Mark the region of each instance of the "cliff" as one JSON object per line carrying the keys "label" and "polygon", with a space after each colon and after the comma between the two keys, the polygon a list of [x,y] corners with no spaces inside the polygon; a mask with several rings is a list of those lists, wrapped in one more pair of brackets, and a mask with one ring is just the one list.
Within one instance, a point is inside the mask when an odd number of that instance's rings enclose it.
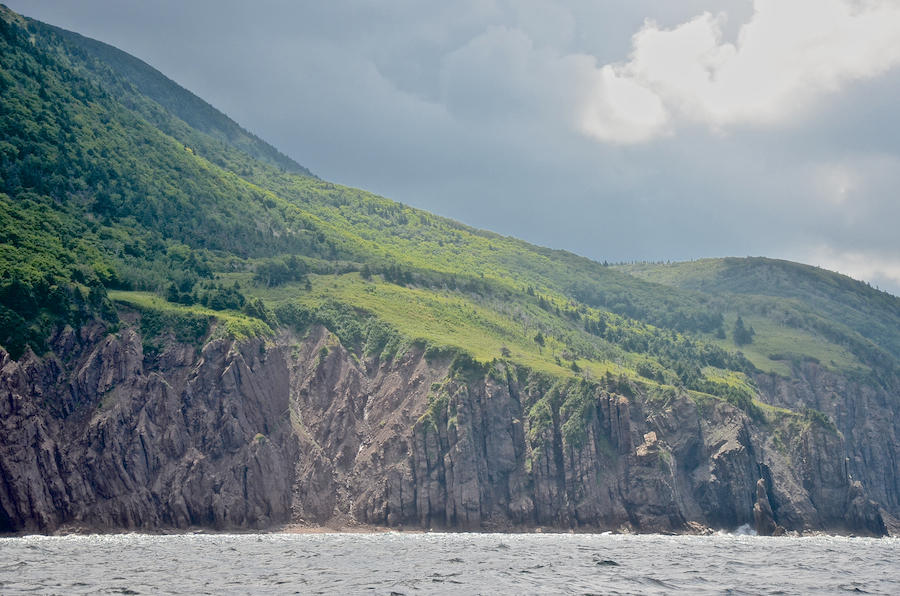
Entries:
{"label": "cliff", "polygon": [[628,380],[560,382],[504,364],[458,366],[449,355],[432,356],[418,346],[387,360],[354,357],[325,327],[314,326],[303,340],[284,330],[275,340],[213,340],[198,348],[168,339],[162,352],[145,352],[135,324],[114,334],[97,321],[77,331],[61,327],[50,339],[51,352],[39,358],[29,351],[17,362],[0,350],[0,532],[51,532],[61,530],[261,529],[287,523],[321,524],[350,519],[379,526],[489,530],[543,526],[600,530],[625,528],[641,532],[687,532],[703,526],[730,529],[753,522],[761,485],[773,523],[787,530],[886,534],[884,516],[898,514],[895,403],[886,392],[871,390],[807,365],[794,380],[760,377],[764,400],[797,411],[809,406],[829,413],[837,428],[826,418],[777,410],[758,420],[720,399],[694,400],[677,392],[652,397]]}

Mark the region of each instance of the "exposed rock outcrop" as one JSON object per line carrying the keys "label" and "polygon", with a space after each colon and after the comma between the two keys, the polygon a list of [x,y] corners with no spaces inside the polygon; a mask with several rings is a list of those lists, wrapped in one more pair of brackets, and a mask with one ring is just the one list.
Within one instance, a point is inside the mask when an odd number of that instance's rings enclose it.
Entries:
{"label": "exposed rock outcrop", "polygon": [[832,464],[838,466],[845,461],[847,475],[861,482],[870,497],[895,516],[900,512],[900,387],[888,388],[855,381],[831,372],[812,362],[807,362],[800,366],[794,366],[792,379],[787,379],[772,375],[758,375],[755,380],[766,403],[800,412],[808,408],[824,413],[843,437],[844,458],[832,460]]}
{"label": "exposed rock outcrop", "polygon": [[[871,474],[855,471],[852,456],[887,465],[896,446],[891,439],[866,435],[858,425],[892,426],[881,417],[892,408],[890,398],[856,387],[819,396],[812,384],[803,398],[776,380],[763,389],[767,399],[796,409],[863,396],[868,412],[847,403],[834,408],[838,431],[821,416],[785,415],[760,423],[729,404],[715,400],[697,402],[677,391],[660,403],[627,382],[559,381],[521,373],[502,361],[484,369],[450,371],[450,357],[426,358],[424,349],[414,347],[390,358],[371,357],[360,362],[323,327],[314,327],[302,341],[285,332],[275,341],[210,341],[201,350],[172,341],[156,356],[147,355],[133,327],[111,336],[101,322],[79,330],[62,329],[51,340],[53,352],[41,358],[27,352],[17,363],[0,351],[0,531],[51,531],[68,527],[148,530],[200,526],[220,529],[263,528],[288,522],[318,524],[343,519],[377,525],[472,530],[543,526],[652,532],[692,532],[754,524],[761,535],[786,530],[831,530],[882,535],[886,532],[879,506],[896,515],[894,481],[882,478],[869,487]],[[844,382],[833,377],[825,385],[834,388]]]}
{"label": "exposed rock outcrop", "polygon": [[105,335],[102,323],[83,328],[77,339],[68,330],[55,339],[59,355],[40,359],[29,353],[16,363],[0,352],[0,470],[3,476],[0,493],[4,530],[49,531],[69,523],[99,529],[153,529],[163,527],[261,528],[290,520],[293,473],[299,442],[290,430],[288,394],[290,374],[280,351],[270,355],[261,352],[259,340],[236,347],[232,342],[212,341],[198,354],[193,348],[174,344],[158,358],[164,368],[145,370],[141,340],[133,330],[125,329],[119,336]]}
{"label": "exposed rock outcrop", "polygon": [[774,513],[770,504],[766,489],[766,481],[761,478],[757,482],[756,490],[757,500],[754,509],[755,529],[758,535],[763,536],[770,536],[774,535],[778,527],[774,518]]}

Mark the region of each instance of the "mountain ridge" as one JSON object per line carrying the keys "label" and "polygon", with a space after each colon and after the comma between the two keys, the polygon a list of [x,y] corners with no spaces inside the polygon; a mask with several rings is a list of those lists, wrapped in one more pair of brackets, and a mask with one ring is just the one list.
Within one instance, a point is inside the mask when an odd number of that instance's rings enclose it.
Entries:
{"label": "mountain ridge", "polygon": [[111,68],[135,86],[138,92],[148,97],[193,128],[229,144],[258,160],[301,175],[314,176],[309,170],[243,128],[221,112],[188,90],[177,84],[143,61],[102,42],[88,38],[67,30],[47,26],[57,34],[84,50],[99,61]]}

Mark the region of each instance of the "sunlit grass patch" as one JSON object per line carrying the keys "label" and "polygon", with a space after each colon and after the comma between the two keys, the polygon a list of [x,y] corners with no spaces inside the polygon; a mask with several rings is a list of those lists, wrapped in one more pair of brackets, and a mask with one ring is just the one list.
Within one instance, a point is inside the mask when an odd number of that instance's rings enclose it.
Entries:
{"label": "sunlit grass patch", "polygon": [[[234,311],[216,311],[199,305],[187,306],[168,302],[152,293],[142,292],[110,291],[109,296],[111,300],[131,307],[139,311],[160,316],[160,326],[169,326],[180,341],[197,340],[204,335],[210,323],[215,323],[215,329],[209,339],[222,338],[241,340],[258,337],[273,337],[274,331],[262,321]],[[199,332],[198,323],[204,323],[203,332]]]}
{"label": "sunlit grass patch", "polygon": [[[553,348],[547,347],[541,349],[533,340],[535,329],[523,329],[522,325],[489,306],[479,303],[460,292],[441,291],[403,286],[376,280],[365,281],[356,273],[337,276],[310,276],[313,290],[305,291],[297,284],[287,284],[271,290],[256,288],[247,291],[248,295],[259,296],[276,306],[280,302],[291,302],[311,311],[331,301],[337,301],[383,321],[411,341],[454,351],[466,352],[480,362],[502,359],[522,364],[531,369],[566,376],[576,375],[568,361],[557,364]],[[580,361],[592,374],[601,375],[609,368],[601,363]]]}
{"label": "sunlit grass patch", "polygon": [[813,359],[828,369],[838,372],[858,370],[863,366],[856,357],[847,350],[814,333],[781,324],[767,317],[756,315],[746,315],[742,317],[746,326],[753,328],[755,333],[752,343],[736,347],[731,337],[731,331],[737,318],[737,314],[729,314],[725,319],[725,328],[728,332],[729,337],[723,340],[708,336],[703,340],[731,350],[738,349],[760,370],[784,376],[791,376],[790,367],[785,363],[796,359],[800,361]]}

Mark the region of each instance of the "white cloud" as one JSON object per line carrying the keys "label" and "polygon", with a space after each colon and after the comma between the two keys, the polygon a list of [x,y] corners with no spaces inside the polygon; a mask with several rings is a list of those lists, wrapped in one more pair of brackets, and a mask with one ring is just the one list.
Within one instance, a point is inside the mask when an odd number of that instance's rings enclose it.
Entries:
{"label": "white cloud", "polygon": [[583,131],[604,141],[617,144],[626,144],[644,142],[660,134],[669,119],[663,103],[659,96],[647,88],[628,78],[619,77],[611,66],[608,65],[592,74],[595,87],[585,104],[581,125]]}
{"label": "white cloud", "polygon": [[[586,110],[583,132],[606,141],[627,143],[640,142],[665,131],[674,118],[706,124],[716,130],[743,124],[779,124],[801,115],[817,97],[837,90],[851,82],[876,76],[900,64],[900,3],[893,0],[754,0],[755,14],[741,29],[736,44],[722,42],[721,26],[725,15],[715,16],[707,12],[671,30],[663,30],[650,19],[633,37],[633,52],[627,63],[604,67],[605,86],[600,87],[594,104]],[[637,132],[620,132],[615,122],[636,122]],[[616,89],[629,89],[628,93],[615,93]],[[643,96],[634,87],[643,88]]]}

